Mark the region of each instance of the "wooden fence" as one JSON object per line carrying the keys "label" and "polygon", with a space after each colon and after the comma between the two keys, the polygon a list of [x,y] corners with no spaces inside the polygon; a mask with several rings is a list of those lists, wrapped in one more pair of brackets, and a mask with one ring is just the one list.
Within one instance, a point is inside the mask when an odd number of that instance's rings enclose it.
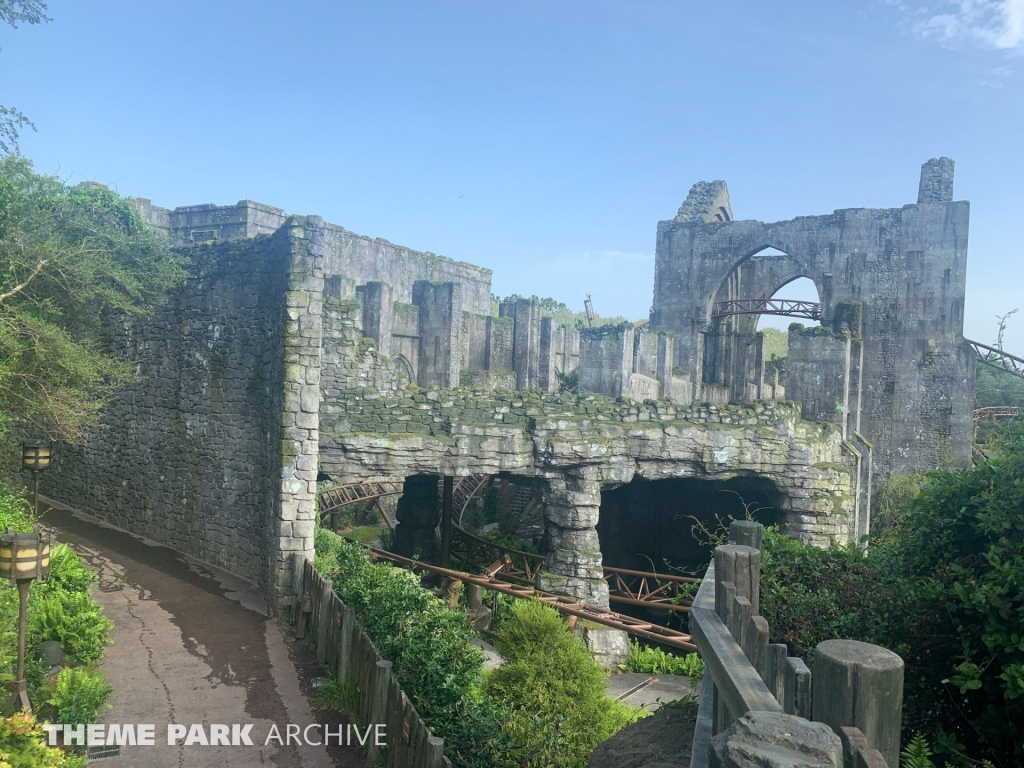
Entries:
{"label": "wooden fence", "polygon": [[845,768],[898,768],[903,686],[903,662],[896,654],[878,646],[847,640],[829,640],[817,646],[813,674],[802,660],[788,656],[785,644],[769,644],[769,624],[760,614],[760,546],[763,527],[748,521],[735,521],[730,528],[730,544],[717,547],[690,613],[690,630],[707,670],[701,697],[690,768],[707,768],[712,737],[728,729],[737,719],[751,712],[780,713],[830,726],[842,743]]}
{"label": "wooden fence", "polygon": [[[333,590],[332,581],[323,577],[310,561],[296,557],[296,573],[302,576],[296,592],[301,596],[293,616],[300,639],[308,633],[315,637],[318,661],[338,676],[339,682],[353,680],[357,691],[356,718],[364,730],[369,726],[384,725],[381,742],[387,745],[385,752],[387,768],[451,768],[451,762],[443,755],[444,739],[433,736],[392,674],[392,663],[384,659],[363,630],[353,608],[345,605]],[[377,730],[374,726],[367,739],[368,763],[372,764],[380,751],[375,738]]]}

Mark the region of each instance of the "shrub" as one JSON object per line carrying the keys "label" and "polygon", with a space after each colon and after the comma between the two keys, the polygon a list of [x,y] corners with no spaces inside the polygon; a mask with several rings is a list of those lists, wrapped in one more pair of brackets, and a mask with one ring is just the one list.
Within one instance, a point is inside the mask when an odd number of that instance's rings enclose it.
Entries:
{"label": "shrub", "polygon": [[32,531],[34,519],[32,513],[32,508],[26,497],[23,489],[16,489],[10,486],[0,483],[0,534],[5,534],[8,527],[13,527],[17,533],[26,533]]}
{"label": "shrub", "polygon": [[32,715],[19,711],[8,718],[0,717],[0,768],[83,768],[86,760],[76,755],[66,754],[57,748],[47,746],[45,732]]}
{"label": "shrub", "polygon": [[504,708],[501,724],[501,735],[492,764],[498,768],[518,768],[524,765],[574,767],[585,766],[595,746],[640,716],[635,709],[609,699],[605,691],[605,672],[591,657],[585,645],[567,630],[556,611],[540,603],[522,600],[513,607],[511,618],[506,621],[496,647],[508,661],[488,675],[481,690],[485,696]]}
{"label": "shrub", "polygon": [[94,572],[82,564],[81,559],[67,544],[58,544],[51,548],[50,565],[50,570],[43,587],[44,591],[51,594],[60,591],[79,593],[86,593],[92,584],[99,580]]}
{"label": "shrub", "polygon": [[44,640],[58,640],[64,651],[67,662],[73,665],[90,664],[99,661],[103,654],[103,648],[110,640],[110,631],[113,627],[113,622],[103,615],[101,607],[95,603],[87,592],[70,592],[57,589],[36,604],[33,619],[32,636]]}
{"label": "shrub", "polygon": [[475,636],[468,618],[462,613],[448,611],[446,604],[422,587],[414,574],[386,563],[372,563],[359,545],[345,541],[326,530],[318,529],[316,536],[316,564],[321,573],[333,579],[336,592],[358,615],[364,629],[384,657],[392,661],[394,675],[408,695],[416,702],[417,710],[434,732],[445,738],[458,732],[468,693],[479,679],[483,654],[471,643]]}
{"label": "shrub", "polygon": [[113,688],[98,674],[93,674],[82,669],[72,668],[64,668],[58,675],[53,693],[47,703],[55,713],[54,722],[76,725],[95,722],[97,713],[104,705]]}
{"label": "shrub", "polygon": [[766,531],[762,559],[761,608],[771,627],[773,641],[784,641],[810,664],[815,645],[833,637],[857,639],[888,647],[901,655],[906,663],[904,717],[906,729],[927,734],[941,753],[973,759],[988,758],[1001,765],[1024,765],[1024,636],[1021,619],[1024,614],[1024,434],[1024,424],[1011,426],[995,458],[983,458],[967,469],[930,473],[922,490],[893,510],[889,532],[865,551],[855,546],[820,549],[807,547],[772,530]]}

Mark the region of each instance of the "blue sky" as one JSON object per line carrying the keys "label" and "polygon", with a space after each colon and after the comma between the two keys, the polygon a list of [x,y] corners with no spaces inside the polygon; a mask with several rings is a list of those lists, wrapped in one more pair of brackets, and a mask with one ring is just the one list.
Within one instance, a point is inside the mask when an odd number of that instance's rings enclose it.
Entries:
{"label": "blue sky", "polygon": [[[354,231],[493,268],[495,292],[551,295],[578,309],[589,292],[600,313],[645,317],[651,301],[656,223],[673,216],[693,182],[726,179],[736,217],[774,221],[850,207],[889,207],[915,202],[920,163],[943,154],[957,161],[955,197],[972,201],[966,336],[991,342],[997,313],[1024,306],[1024,0],[816,0],[812,1],[546,0],[451,2],[235,1],[50,0],[48,25],[0,29],[0,104],[18,106],[39,128],[23,137],[22,150],[41,169],[74,181],[94,179],[165,206],[255,199],[297,213],[314,213]],[[1024,316],[1011,320],[1007,348],[1024,355]]]}

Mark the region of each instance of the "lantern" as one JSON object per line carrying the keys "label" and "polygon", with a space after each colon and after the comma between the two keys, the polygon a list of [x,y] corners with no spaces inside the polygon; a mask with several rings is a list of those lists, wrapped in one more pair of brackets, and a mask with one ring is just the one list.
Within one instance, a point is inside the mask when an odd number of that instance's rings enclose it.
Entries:
{"label": "lantern", "polygon": [[50,537],[44,539],[37,525],[32,533],[15,533],[12,528],[7,528],[7,534],[0,537],[0,577],[19,589],[19,608],[17,678],[14,682],[11,698],[4,714],[9,714],[16,709],[22,708],[31,714],[31,705],[28,697],[25,676],[25,647],[27,598],[32,581],[42,581],[49,571],[50,559]]}

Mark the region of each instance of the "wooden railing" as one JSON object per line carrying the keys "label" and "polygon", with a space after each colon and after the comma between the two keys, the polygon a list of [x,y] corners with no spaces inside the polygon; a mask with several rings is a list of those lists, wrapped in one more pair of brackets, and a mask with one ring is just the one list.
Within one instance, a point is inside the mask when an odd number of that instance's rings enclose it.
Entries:
{"label": "wooden railing", "polygon": [[[383,659],[360,625],[353,608],[345,605],[333,590],[333,582],[323,577],[310,561],[296,558],[296,572],[302,575],[297,591],[300,597],[293,615],[299,637],[309,634],[316,638],[317,661],[338,675],[339,682],[354,681],[357,697],[355,716],[363,728],[384,725],[381,740],[386,746],[386,768],[451,768],[451,762],[443,756],[444,740],[433,736],[392,674],[392,662]],[[377,728],[371,727],[367,743],[367,763],[372,765],[380,750],[376,742]]]}
{"label": "wooden railing", "polygon": [[[813,674],[802,660],[788,656],[785,644],[769,644],[769,624],[760,614],[760,550],[762,526],[748,521],[735,521],[730,528],[730,544],[717,547],[690,612],[690,631],[706,668],[690,768],[707,768],[712,737],[723,732],[740,733],[730,726],[751,713],[772,713],[762,720],[780,723],[777,734],[770,735],[766,740],[795,738],[792,734],[824,729],[815,723],[827,725],[835,734],[834,745],[847,768],[898,768],[903,684],[903,661],[895,654],[878,646],[847,640],[829,640],[817,646]],[[750,741],[749,726],[741,737]]]}

